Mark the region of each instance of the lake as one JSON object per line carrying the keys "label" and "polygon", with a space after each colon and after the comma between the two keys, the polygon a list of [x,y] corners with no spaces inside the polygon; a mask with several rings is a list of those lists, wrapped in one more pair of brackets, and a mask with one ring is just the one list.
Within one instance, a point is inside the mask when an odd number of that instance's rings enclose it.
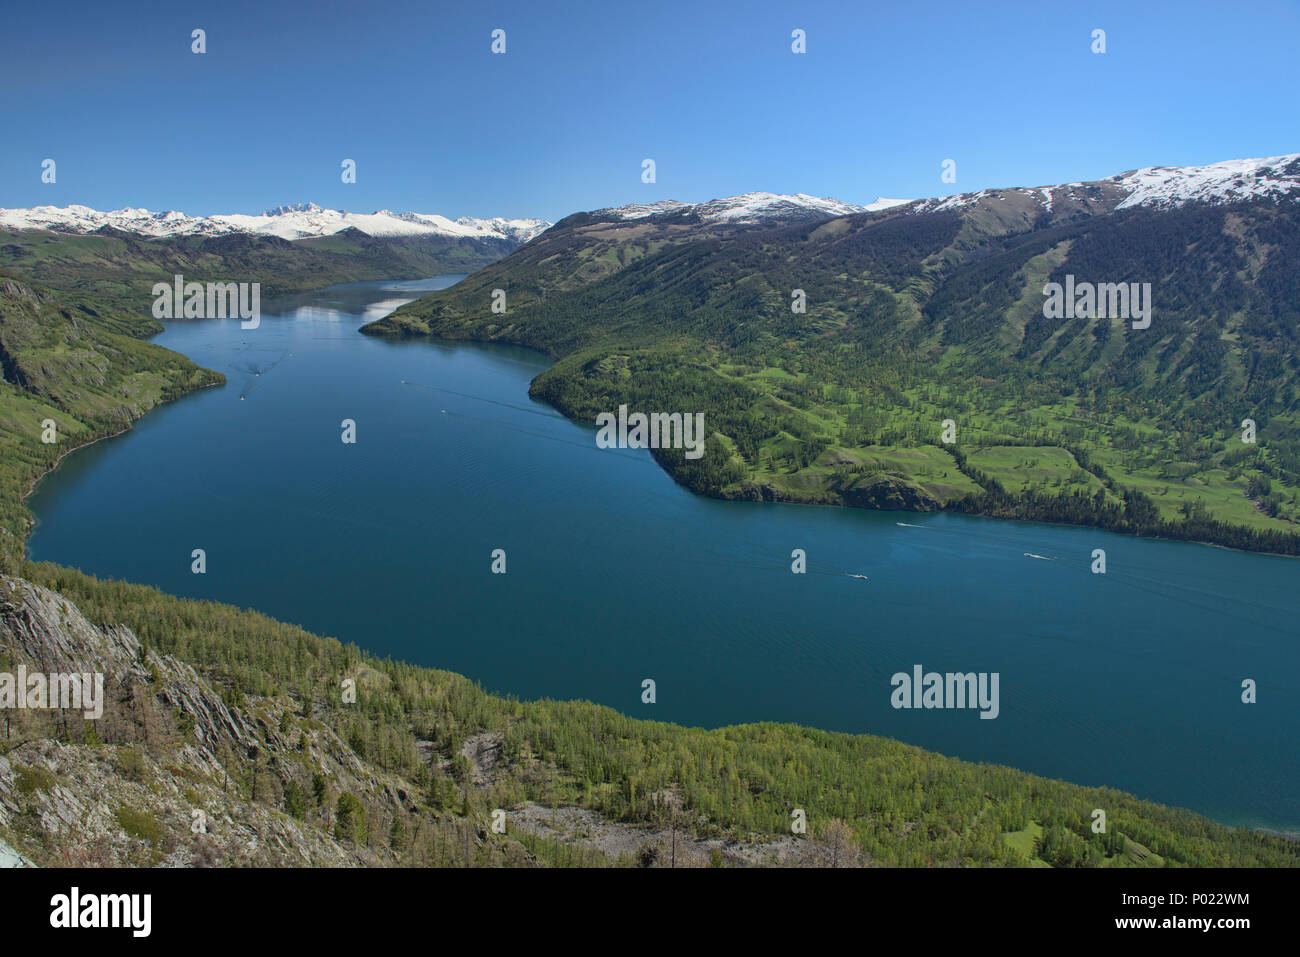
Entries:
{"label": "lake", "polygon": [[[175,322],[153,340],[229,377],[225,387],[197,392],[150,413],[130,432],[69,455],[28,501],[40,521],[30,540],[31,556],[193,597],[249,607],[388,656],[466,674],[490,690],[526,698],[587,698],[638,716],[706,726],[765,720],[879,734],[966,759],[1000,763],[1083,784],[1111,786],[1237,824],[1300,831],[1300,655],[1296,560],[1190,544],[1136,539],[1088,529],[964,517],[714,501],[680,489],[643,451],[597,449],[594,426],[570,422],[528,396],[528,384],[549,362],[536,352],[506,346],[384,341],[357,334],[358,326],[459,276],[417,282],[352,284],[265,304],[259,329],[241,330],[238,320]],[[924,671],[998,673],[1000,700],[996,720],[967,709],[894,709],[891,675]],[[807,552],[808,574],[791,574],[792,550]],[[1257,681],[1258,704],[1241,703],[1243,679]],[[1107,574],[1089,571],[1094,548],[1106,549]],[[205,549],[207,574],[191,573],[191,552]],[[492,574],[492,551],[506,552],[506,574]],[[344,419],[355,421],[356,444],[341,442]],[[656,703],[642,703],[643,680],[655,681]]]}

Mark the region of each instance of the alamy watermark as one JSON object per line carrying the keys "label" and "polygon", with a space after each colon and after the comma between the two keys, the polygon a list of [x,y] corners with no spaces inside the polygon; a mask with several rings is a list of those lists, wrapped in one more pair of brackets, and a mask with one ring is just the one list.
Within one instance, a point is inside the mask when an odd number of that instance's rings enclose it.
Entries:
{"label": "alamy watermark", "polygon": [[923,672],[922,665],[916,664],[911,675],[904,672],[895,673],[890,680],[894,690],[891,694],[891,704],[896,709],[944,709],[979,708],[981,719],[995,719],[1000,712],[999,697],[999,673],[953,673]]}
{"label": "alamy watermark", "polygon": [[181,274],[175,274],[174,284],[158,283],[152,287],[154,317],[160,319],[187,319],[240,318],[242,329],[256,329],[260,323],[260,283],[210,282],[206,283],[192,282],[186,283]]}
{"label": "alamy watermark", "polygon": [[599,448],[678,448],[685,449],[685,458],[694,460],[701,457],[705,450],[705,436],[704,413],[628,413],[628,405],[619,405],[618,413],[606,412],[598,414],[595,421],[599,429],[595,440]]}
{"label": "alamy watermark", "polygon": [[1046,297],[1043,308],[1043,317],[1051,319],[1096,318],[1101,319],[1118,318],[1124,320],[1133,319],[1132,328],[1139,330],[1149,328],[1151,320],[1151,283],[1076,283],[1073,274],[1065,276],[1065,284],[1050,282],[1043,287],[1043,293]]}
{"label": "alamy watermark", "polygon": [[122,928],[131,930],[134,938],[148,937],[151,932],[151,894],[139,894],[81,893],[79,887],[73,886],[68,894],[57,894],[50,898],[51,913],[49,920],[51,928],[62,929],[91,928]]}
{"label": "alamy watermark", "polygon": [[0,672],[0,708],[39,710],[83,710],[85,719],[96,720],[102,716],[104,701],[102,673],[28,673],[25,665],[19,665],[16,673]]}

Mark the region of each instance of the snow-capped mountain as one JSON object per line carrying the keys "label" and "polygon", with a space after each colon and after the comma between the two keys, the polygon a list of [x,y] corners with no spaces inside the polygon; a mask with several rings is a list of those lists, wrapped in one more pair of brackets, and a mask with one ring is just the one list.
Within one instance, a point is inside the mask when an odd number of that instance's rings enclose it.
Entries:
{"label": "snow-capped mountain", "polygon": [[672,200],[600,209],[589,215],[601,220],[637,220],[669,215],[694,215],[707,225],[760,225],[822,216],[833,217],[898,208],[906,212],[931,212],[955,210],[987,202],[1019,200],[1019,209],[1066,209],[1070,212],[1105,213],[1138,206],[1166,209],[1193,203],[1222,204],[1262,198],[1278,202],[1300,200],[1300,153],[1272,157],[1230,160],[1204,166],[1150,167],[1126,172],[1103,180],[1045,186],[1000,188],[918,200],[880,198],[865,206],[803,194],[786,195],[758,191],[696,204]]}
{"label": "snow-capped mountain", "polygon": [[917,201],[909,212],[935,212],[964,208],[985,201],[1003,201],[1015,197],[1030,199],[1047,212],[1061,204],[1074,204],[1093,212],[1105,212],[1136,207],[1170,209],[1194,203],[1218,205],[1256,199],[1270,199],[1275,202],[1300,201],[1300,153],[1273,157],[1230,160],[1203,166],[1141,168],[1098,181],[1050,186],[994,189]]}
{"label": "snow-capped mountain", "polygon": [[502,239],[522,245],[552,224],[542,220],[462,217],[454,220],[436,214],[396,213],[386,210],[363,214],[323,208],[311,203],[276,207],[258,215],[231,214],[193,217],[178,211],[152,212],[146,209],[130,208],[104,212],[77,205],[63,207],[42,206],[29,209],[0,209],[0,229],[44,229],[84,234],[105,227],[151,237],[245,233],[276,236],[289,240],[330,235],[351,227],[374,237],[440,236],[476,239]]}
{"label": "snow-capped mountain", "polygon": [[705,221],[712,222],[724,221],[735,224],[759,223],[772,219],[782,219],[809,213],[831,216],[839,216],[862,212],[865,208],[830,198],[822,198],[804,194],[784,195],[761,192],[752,192],[737,196],[709,201],[698,205],[695,210]]}
{"label": "snow-capped mountain", "polygon": [[665,200],[649,204],[630,204],[618,207],[603,208],[593,211],[592,215],[603,218],[626,220],[641,219],[662,214],[683,211],[691,208],[692,204],[671,200]]}
{"label": "snow-capped mountain", "polygon": [[696,204],[667,200],[649,204],[635,204],[598,210],[591,215],[602,219],[635,220],[667,214],[691,214],[710,225],[755,225],[820,216],[834,217],[882,209],[907,203],[909,200],[879,199],[865,207],[830,198],[824,198],[803,194],[786,195],[763,192],[752,192]]}
{"label": "snow-capped mountain", "polygon": [[[685,215],[712,227],[748,227],[901,208],[905,212],[947,211],[989,202],[1016,200],[1022,212],[1063,210],[1102,213],[1134,207],[1173,208],[1191,203],[1222,204],[1247,200],[1300,201],[1300,153],[1272,157],[1231,160],[1198,167],[1147,167],[1093,182],[1033,187],[1010,187],[918,200],[880,198],[864,206],[799,193],[791,195],[755,192],[693,204],[670,200],[601,209],[585,215],[607,221],[627,221]],[[275,236],[290,240],[330,235],[352,227],[374,237],[408,237],[429,236],[506,241],[517,247],[553,225],[544,220],[462,217],[454,220],[440,215],[382,210],[371,213],[352,213],[307,203],[273,208],[259,215],[232,214],[190,217],[182,212],[127,208],[105,212],[82,206],[0,209],[0,229],[44,229],[85,234],[105,227],[149,237],[243,233]]]}
{"label": "snow-capped mountain", "polygon": [[1232,160],[1199,167],[1149,167],[1121,174],[1110,179],[1129,193],[1117,208],[1140,206],[1170,208],[1193,202],[1221,204],[1262,197],[1300,201],[1300,153],[1274,157]]}

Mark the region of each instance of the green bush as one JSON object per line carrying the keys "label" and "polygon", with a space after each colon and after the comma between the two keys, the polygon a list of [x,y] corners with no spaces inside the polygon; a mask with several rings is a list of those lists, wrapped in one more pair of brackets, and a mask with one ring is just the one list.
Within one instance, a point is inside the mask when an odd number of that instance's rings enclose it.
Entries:
{"label": "green bush", "polygon": [[148,812],[138,811],[124,805],[115,812],[115,816],[119,824],[127,835],[133,838],[144,840],[154,845],[158,843],[160,836],[160,827],[153,815]]}
{"label": "green bush", "polygon": [[145,777],[147,770],[147,764],[144,758],[137,749],[130,747],[118,748],[116,755],[116,763],[120,772],[129,779],[140,782]]}
{"label": "green bush", "polygon": [[19,792],[29,796],[37,791],[49,792],[56,786],[57,782],[54,774],[43,768],[38,768],[15,765],[17,772],[16,786]]}

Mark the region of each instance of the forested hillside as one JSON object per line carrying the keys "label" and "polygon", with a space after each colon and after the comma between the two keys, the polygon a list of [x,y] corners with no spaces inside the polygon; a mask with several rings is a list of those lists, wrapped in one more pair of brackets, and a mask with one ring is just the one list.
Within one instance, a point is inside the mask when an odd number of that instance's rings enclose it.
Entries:
{"label": "forested hillside", "polygon": [[502,239],[442,237],[372,237],[352,227],[332,235],[290,241],[274,236],[243,234],[150,238],[105,227],[85,235],[42,230],[0,231],[0,269],[74,294],[91,295],[147,317],[153,301],[152,286],[182,273],[188,281],[260,283],[263,298],[348,282],[383,279],[419,279],[439,274],[471,272],[506,255],[514,245]]}
{"label": "forested hillside", "polygon": [[132,312],[118,309],[100,299],[57,291],[0,274],[0,481],[0,571],[15,569],[32,520],[22,501],[35,482],[67,451],[121,431],[151,408],[194,389],[225,382],[221,375],[198,367],[183,356],[135,338],[155,330],[156,325],[146,310]]}
{"label": "forested hillside", "polygon": [[[1300,863],[1300,843],[1231,827],[1106,788],[1084,788],[997,766],[958,761],[886,739],[770,724],[703,730],[631,718],[588,702],[523,702],[488,694],[461,676],[375,658],[356,648],[230,606],[171,598],[151,588],[103,581],[48,564],[27,564],[23,576],[49,593],[13,579],[0,583],[0,666],[52,664],[66,645],[80,655],[128,655],[108,671],[109,708],[103,721],[85,722],[66,712],[11,711],[0,746],[0,782],[14,776],[21,786],[0,800],[0,838],[41,861],[97,852],[143,863],[280,859],[270,833],[298,840],[303,853],[373,864],[666,864],[654,828],[671,826],[683,846],[701,843],[713,864],[765,862],[923,866],[1294,866]],[[81,849],[76,826],[54,834],[38,822],[64,788],[77,789],[107,762],[125,770],[108,778],[131,840],[123,844],[116,829]],[[555,817],[567,805],[622,826],[640,852],[610,858],[585,845],[582,838],[546,839],[528,822]],[[194,833],[188,825],[196,809],[212,819],[211,835]],[[505,835],[487,827],[494,809],[507,811]],[[1092,833],[1095,809],[1106,811],[1107,833]],[[807,834],[791,833],[796,810],[806,814]],[[222,824],[227,807],[239,812]]]}
{"label": "forested hillside", "polygon": [[[532,391],[574,418],[590,420],[623,404],[648,411],[703,411],[712,435],[706,457],[694,463],[671,451],[655,454],[686,486],[711,495],[918,509],[949,508],[999,516],[1060,521],[1293,554],[1300,553],[1300,277],[1300,205],[1264,199],[1232,204],[1116,209],[1114,195],[1081,189],[1073,204],[1044,207],[1022,191],[990,192],[950,209],[926,204],[742,234],[595,246],[564,221],[507,258],[451,288],[410,304],[363,330],[374,335],[425,335],[520,343],[547,351],[560,360],[534,382]],[[1078,282],[1150,285],[1150,326],[1135,329],[1136,317],[1044,318],[1046,284]],[[506,314],[490,311],[493,288],[507,291]],[[944,421],[951,420],[954,441],[944,441]],[[807,311],[795,311],[801,290]]]}

